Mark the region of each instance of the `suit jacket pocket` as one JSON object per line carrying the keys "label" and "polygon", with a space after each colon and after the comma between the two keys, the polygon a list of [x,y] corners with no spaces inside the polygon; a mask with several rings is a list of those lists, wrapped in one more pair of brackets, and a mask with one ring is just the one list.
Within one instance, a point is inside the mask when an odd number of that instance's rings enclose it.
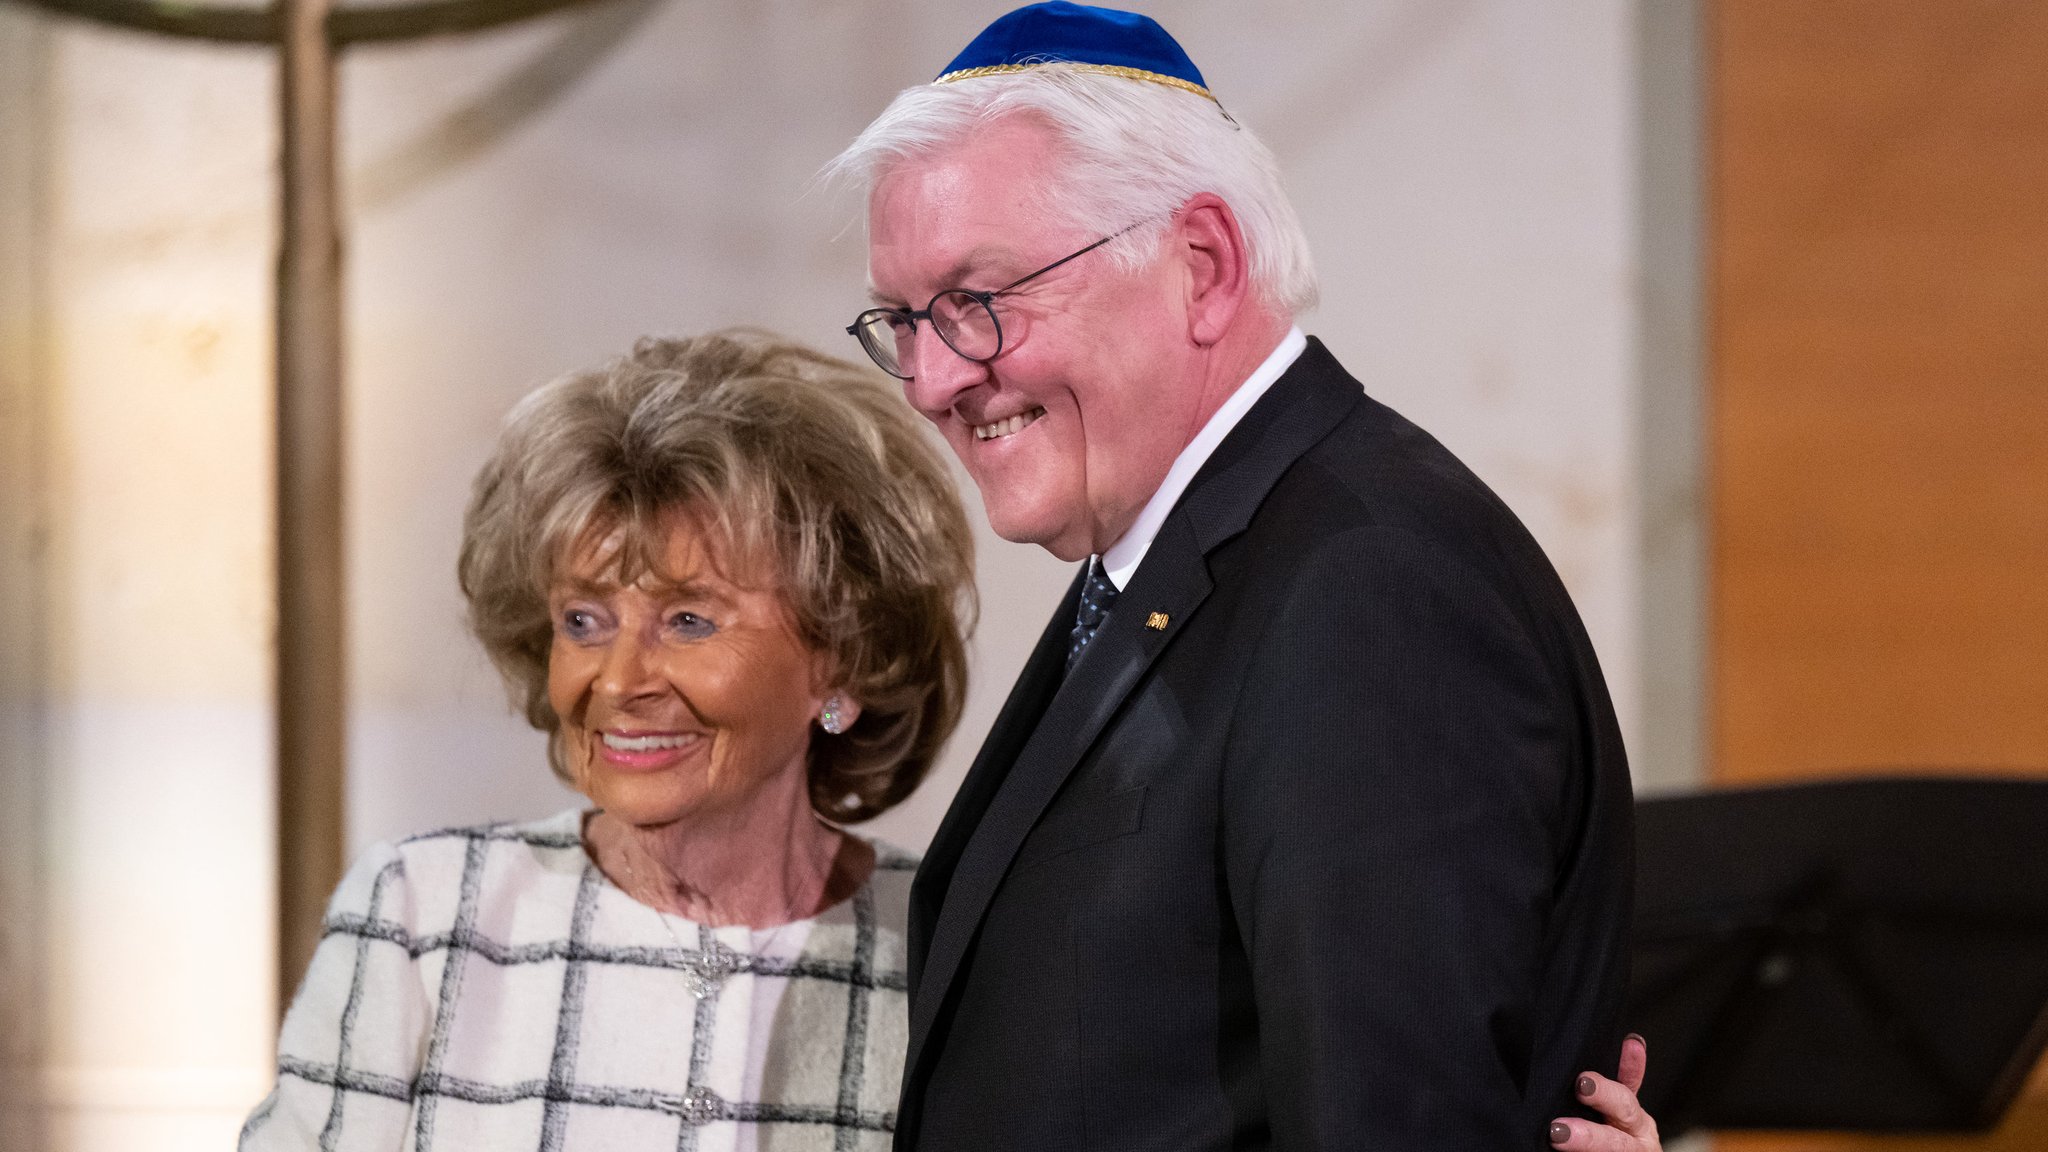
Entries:
{"label": "suit jacket pocket", "polygon": [[1020,849],[1012,866],[1011,872],[1021,871],[1082,848],[1135,833],[1141,829],[1146,786],[1141,784],[1104,794],[1073,798],[1058,804],[1037,824]]}

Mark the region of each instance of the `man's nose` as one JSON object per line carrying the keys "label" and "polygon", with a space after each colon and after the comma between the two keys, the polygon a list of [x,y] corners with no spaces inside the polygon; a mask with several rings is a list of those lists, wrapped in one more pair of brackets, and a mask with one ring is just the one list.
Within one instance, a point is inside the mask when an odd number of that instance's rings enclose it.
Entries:
{"label": "man's nose", "polygon": [[912,376],[904,384],[906,398],[912,406],[929,418],[937,420],[950,410],[962,392],[987,379],[987,364],[967,359],[954,350],[938,333],[934,325],[927,321],[918,325],[912,338],[911,355],[907,367]]}

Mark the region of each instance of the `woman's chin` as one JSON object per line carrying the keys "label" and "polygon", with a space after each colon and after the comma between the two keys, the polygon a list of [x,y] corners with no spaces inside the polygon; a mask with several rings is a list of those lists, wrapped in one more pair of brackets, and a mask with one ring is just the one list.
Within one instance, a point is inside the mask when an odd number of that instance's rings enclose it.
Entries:
{"label": "woman's chin", "polygon": [[593,804],[618,821],[636,827],[646,828],[675,823],[697,813],[703,806],[704,799],[696,790],[679,787],[675,779],[656,779],[638,774],[619,776],[600,772],[585,780],[585,786],[580,789]]}

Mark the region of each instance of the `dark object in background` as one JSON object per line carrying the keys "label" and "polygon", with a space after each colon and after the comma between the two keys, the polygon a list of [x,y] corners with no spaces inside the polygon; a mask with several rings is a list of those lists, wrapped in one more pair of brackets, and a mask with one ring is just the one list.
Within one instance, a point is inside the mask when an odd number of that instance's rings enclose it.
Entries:
{"label": "dark object in background", "polygon": [[1986,1130],[1995,1126],[2048,1043],[2048,780],[1917,778],[1856,780],[1647,800],[1637,805],[1637,909],[1627,1022],[1647,1038],[1654,1056],[1641,1098],[1668,1138],[1695,1127],[1887,1131]]}

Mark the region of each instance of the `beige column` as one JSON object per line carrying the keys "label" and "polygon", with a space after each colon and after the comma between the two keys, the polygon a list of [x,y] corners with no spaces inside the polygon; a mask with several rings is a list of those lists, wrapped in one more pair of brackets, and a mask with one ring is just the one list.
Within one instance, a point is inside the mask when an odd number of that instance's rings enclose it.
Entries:
{"label": "beige column", "polygon": [[45,983],[42,872],[45,685],[42,678],[46,639],[41,612],[45,574],[40,546],[47,524],[44,465],[47,446],[42,332],[45,281],[42,254],[47,39],[41,18],[19,9],[0,7],[0,1149],[39,1152],[43,1144],[41,1099],[35,1089],[42,1056]]}
{"label": "beige column", "polygon": [[40,1091],[48,1152],[174,1152],[231,1147],[241,1120],[265,1091],[275,1026],[275,852],[271,688],[271,281],[275,60],[260,52],[172,42],[52,19],[46,23],[42,222],[36,229],[43,298],[36,398],[42,413],[40,576],[34,615],[43,637],[34,675],[42,694],[37,780],[44,931]]}

